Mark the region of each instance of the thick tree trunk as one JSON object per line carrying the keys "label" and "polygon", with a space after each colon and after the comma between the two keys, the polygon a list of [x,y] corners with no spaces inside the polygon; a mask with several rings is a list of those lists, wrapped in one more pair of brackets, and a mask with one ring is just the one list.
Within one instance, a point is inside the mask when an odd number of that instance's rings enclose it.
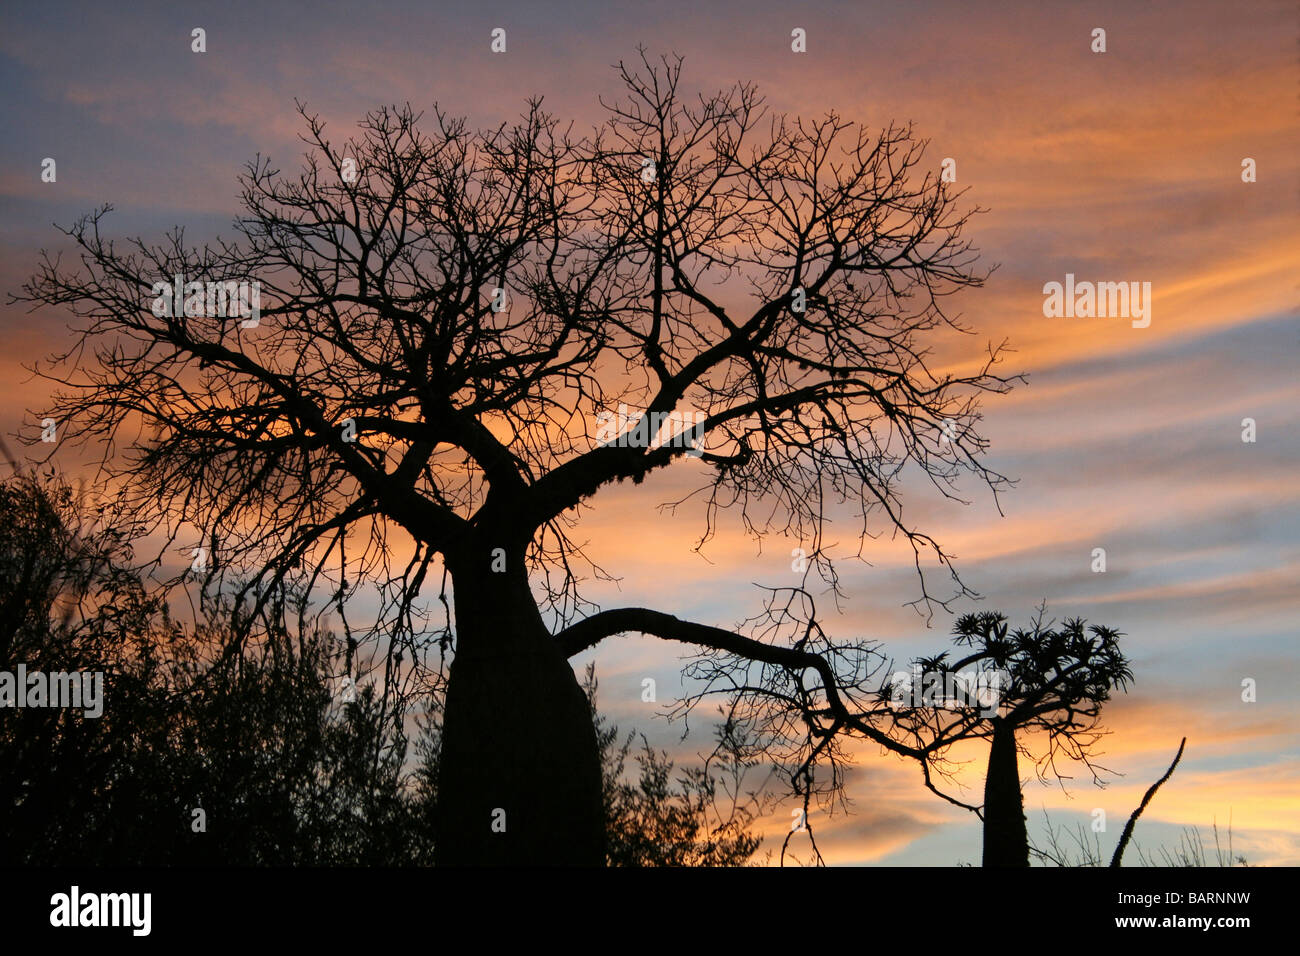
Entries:
{"label": "thick tree trunk", "polygon": [[1000,718],[994,718],[994,731],[987,772],[984,796],[983,867],[1028,867],[1029,863],[1027,831],[1018,771],[1018,759],[1013,726]]}
{"label": "thick tree trunk", "polygon": [[572,669],[544,627],[528,585],[521,549],[505,557],[506,571],[493,571],[490,551],[449,566],[453,578],[456,638],[443,718],[436,855],[441,865],[520,864],[555,865],[604,865],[604,827],[599,756],[588,704]]}

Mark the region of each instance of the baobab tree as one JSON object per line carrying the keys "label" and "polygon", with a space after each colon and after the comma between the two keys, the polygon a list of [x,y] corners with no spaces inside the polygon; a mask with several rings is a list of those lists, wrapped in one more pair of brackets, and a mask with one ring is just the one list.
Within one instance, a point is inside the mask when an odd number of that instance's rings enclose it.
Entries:
{"label": "baobab tree", "polygon": [[[771,681],[798,683],[803,706],[896,752],[911,752],[851,707],[881,658],[866,642],[829,642],[809,614],[799,634],[680,620],[667,609],[593,607],[580,592],[586,557],[568,532],[607,487],[673,466],[699,476],[710,537],[721,509],[737,512],[752,535],[785,534],[803,543],[813,572],[834,585],[836,570],[822,543],[829,509],[846,504],[861,516],[861,534],[897,533],[911,546],[920,581],[919,609],[952,599],[932,592],[926,571],[948,574],[953,595],[969,594],[938,542],[903,518],[898,488],[908,465],[950,497],[963,473],[998,493],[1008,481],[983,463],[988,442],[977,432],[982,394],[1007,391],[1016,377],[999,374],[1000,345],[960,372],[931,370],[933,335],[962,327],[947,300],[987,278],[965,233],[971,215],[907,125],[870,131],[833,113],[810,121],[771,114],[751,84],[691,97],[680,87],[681,59],[650,60],[642,51],[639,64],[617,68],[624,88],[601,124],[579,138],[532,100],[518,122],[479,132],[435,107],[428,119],[407,106],[374,110],[346,142],[329,140],[323,122],[301,105],[308,152],[301,172],[287,177],[260,156],[242,174],[237,239],[187,247],[180,229],[155,244],[104,238],[105,206],[67,229],[81,265],[46,256],[20,298],[79,316],[76,345],[40,371],[60,384],[50,409],[62,442],[94,440],[104,449],[103,473],[175,543],[211,554],[208,576],[243,575],[234,602],[251,623],[264,593],[297,569],[340,606],[366,582],[385,596],[370,637],[425,666],[421,589],[433,581],[446,613],[436,671],[448,652],[439,791],[439,861],[601,862],[601,773],[590,713],[568,659],[613,635],[637,631],[765,667]],[[823,721],[787,727],[801,750],[820,753]],[[620,404],[635,411],[627,435],[601,433]],[[233,317],[224,283],[256,283]]]}
{"label": "baobab tree", "polygon": [[[901,673],[880,688],[877,721],[889,727],[923,764],[927,784],[942,797],[979,815],[983,822],[983,866],[1028,866],[1030,853],[1019,771],[1019,752],[1029,750],[1024,738],[1037,733],[1046,743],[1035,763],[1040,777],[1049,772],[1063,780],[1057,759],[1081,763],[1099,783],[1101,769],[1094,763],[1096,745],[1102,735],[1099,712],[1114,690],[1124,690],[1133,677],[1129,662],[1119,647],[1119,632],[1075,618],[1056,626],[1043,620],[1045,609],[1041,607],[1029,627],[1010,630],[1005,616],[995,611],[962,615],[956,623],[953,642],[971,650],[952,660],[947,653],[915,660],[910,674]],[[943,793],[934,786],[932,768],[944,768],[944,752],[958,742],[978,739],[990,742],[982,805],[974,806]],[[929,692],[935,686],[948,689],[937,696]]]}

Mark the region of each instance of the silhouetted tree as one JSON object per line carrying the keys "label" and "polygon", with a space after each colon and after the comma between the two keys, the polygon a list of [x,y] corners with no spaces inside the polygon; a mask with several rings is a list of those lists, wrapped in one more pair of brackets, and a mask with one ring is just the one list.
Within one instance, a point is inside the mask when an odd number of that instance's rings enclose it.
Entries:
{"label": "silhouetted tree", "polygon": [[[1044,622],[1041,608],[1029,627],[1009,631],[1005,615],[995,612],[962,615],[955,624],[954,643],[972,649],[955,661],[947,653],[915,660],[905,690],[895,679],[880,689],[879,702],[900,740],[913,749],[923,764],[927,785],[945,799],[978,813],[983,819],[983,866],[1029,866],[1029,848],[1017,757],[1025,745],[1017,737],[1039,732],[1045,733],[1046,749],[1037,762],[1040,775],[1046,767],[1062,777],[1055,764],[1059,756],[1083,763],[1099,782],[1099,769],[1092,761],[1093,749],[1103,733],[1098,727],[1101,708],[1115,689],[1125,690],[1132,677],[1129,662],[1119,648],[1119,632],[1074,618],[1056,628]],[[982,807],[976,807],[941,793],[934,785],[931,768],[942,765],[944,751],[958,741],[988,738],[990,745]],[[943,699],[926,699],[927,686],[946,688]]]}
{"label": "silhouetted tree", "polygon": [[217,607],[198,627],[177,624],[131,570],[128,537],[104,510],[92,515],[58,480],[18,477],[0,484],[0,605],[8,610],[0,672],[102,672],[102,714],[52,707],[0,707],[0,860],[36,864],[221,863],[240,864],[428,862],[432,834],[405,782],[406,741],[398,718],[376,698],[374,685],[362,686],[353,703],[342,704],[331,691],[330,671],[339,653],[331,636],[318,632],[292,637],[276,618],[234,658],[225,653],[231,638]]}
{"label": "silhouetted tree", "polygon": [[[600,489],[695,457],[711,535],[719,509],[735,509],[752,534],[782,533],[803,542],[811,570],[836,583],[822,534],[834,505],[848,501],[862,517],[861,534],[898,533],[913,547],[923,604],[945,603],[928,590],[922,559],[950,571],[957,594],[969,594],[936,541],[904,520],[897,491],[907,464],[947,494],[964,471],[999,490],[1007,480],[981,464],[987,442],[976,432],[979,393],[1006,391],[1013,379],[994,374],[1000,348],[966,371],[935,374],[926,363],[936,330],[961,328],[945,305],[950,294],[983,283],[952,188],[921,163],[923,145],[906,126],[871,132],[832,113],[814,121],[770,115],[750,84],[695,98],[679,90],[680,62],[642,57],[642,68],[619,67],[627,96],[607,105],[608,121],[579,140],[532,101],[519,123],[477,133],[436,108],[428,124],[408,107],[371,112],[357,138],[337,144],[304,108],[309,152],[303,172],[288,178],[261,157],[243,175],[239,239],[189,248],[179,230],[160,244],[110,242],[101,232],[107,206],[66,230],[81,254],[79,269],[48,256],[21,298],[67,309],[82,319],[78,341],[47,374],[61,385],[52,410],[64,440],[104,442],[104,467],[144,518],[213,553],[213,575],[250,574],[234,610],[240,627],[296,568],[343,602],[364,583],[379,584],[386,603],[364,639],[382,639],[418,666],[439,668],[455,634],[442,714],[438,856],[444,862],[536,861],[598,864],[605,859],[599,743],[569,658],[625,631],[652,634],[760,670],[767,701],[792,703],[795,719],[772,714],[770,744],[799,788],[842,731],[912,755],[855,707],[881,657],[869,643],[826,640],[805,589],[791,593],[811,613],[756,635],[681,620],[660,609],[594,609],[578,592],[585,556],[566,530]],[[260,281],[258,325],[194,298],[178,315],[161,285],[182,282]],[[439,577],[447,621],[434,652],[417,599],[430,574]],[[636,423],[617,442],[599,423],[623,402]]]}

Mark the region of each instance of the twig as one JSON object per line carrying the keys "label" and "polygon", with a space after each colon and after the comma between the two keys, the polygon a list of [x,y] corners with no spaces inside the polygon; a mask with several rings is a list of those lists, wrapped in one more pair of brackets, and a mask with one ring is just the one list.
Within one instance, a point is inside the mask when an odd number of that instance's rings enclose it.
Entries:
{"label": "twig", "polygon": [[1122,855],[1131,837],[1137,820],[1160,787],[1171,777],[1183,754],[1186,741],[1185,736],[1181,742],[1177,753],[1169,768],[1161,778],[1147,790],[1140,804],[1130,817],[1125,827],[1110,863],[1110,867],[1120,867]]}

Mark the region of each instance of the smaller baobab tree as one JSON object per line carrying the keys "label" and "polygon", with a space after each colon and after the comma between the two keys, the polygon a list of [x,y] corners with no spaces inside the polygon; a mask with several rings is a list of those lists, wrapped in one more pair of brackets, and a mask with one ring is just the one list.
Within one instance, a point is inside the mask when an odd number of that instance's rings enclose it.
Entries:
{"label": "smaller baobab tree", "polygon": [[[1094,763],[1095,745],[1104,733],[1099,724],[1100,709],[1116,688],[1123,690],[1133,678],[1129,662],[1119,648],[1120,633],[1103,625],[1089,625],[1081,618],[1068,619],[1057,629],[1043,619],[1042,607],[1027,629],[1009,630],[1006,617],[997,611],[963,615],[955,625],[953,643],[972,649],[966,656],[950,661],[949,652],[913,661],[911,674],[894,673],[889,685],[882,687],[879,700],[889,713],[895,736],[919,755],[929,787],[949,801],[975,812],[983,821],[983,866],[1029,866],[1029,848],[1017,757],[1027,750],[1024,738],[1040,730],[1046,734],[1046,749],[1034,763],[1041,779],[1049,770],[1059,781],[1067,778],[1057,766],[1061,755],[1085,765],[1098,785],[1105,769]],[[943,752],[957,742],[975,739],[991,740],[982,808],[968,804],[940,792],[933,784],[932,770],[942,776],[951,776],[943,761]]]}

